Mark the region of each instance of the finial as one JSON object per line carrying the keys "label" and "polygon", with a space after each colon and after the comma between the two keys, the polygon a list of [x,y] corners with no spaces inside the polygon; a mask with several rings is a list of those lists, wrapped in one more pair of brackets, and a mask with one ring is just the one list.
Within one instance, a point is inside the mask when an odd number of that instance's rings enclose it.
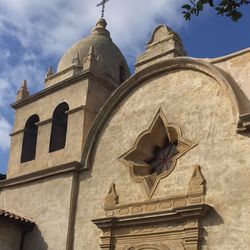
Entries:
{"label": "finial", "polygon": [[107,30],[106,29],[107,23],[105,19],[101,18],[101,20],[100,18],[96,24],[96,27],[92,30],[92,34],[95,35],[95,34],[99,35],[103,35],[110,38],[110,32]]}
{"label": "finial", "polygon": [[102,6],[101,17],[102,20],[104,18],[105,10],[105,4],[110,0],[101,0],[103,1],[98,4],[97,3],[97,7]]}
{"label": "finial", "polygon": [[78,52],[73,59],[72,61],[72,65],[79,66],[80,66],[80,57]]}
{"label": "finial", "polygon": [[48,78],[54,74],[52,66],[50,66],[47,72],[45,77]]}
{"label": "finial", "polygon": [[20,101],[29,97],[30,96],[27,86],[27,81],[25,80],[23,80],[20,88],[17,93],[16,100],[16,101]]}
{"label": "finial", "polygon": [[27,89],[27,81],[25,80],[23,80],[21,84],[21,88],[26,89]]}
{"label": "finial", "polygon": [[193,171],[190,181],[189,180],[188,193],[190,195],[197,194],[201,194],[201,195],[205,194],[205,189],[206,181],[202,174],[201,169],[202,168],[198,165],[195,165]]}
{"label": "finial", "polygon": [[107,25],[107,23],[105,19],[103,18],[101,18],[101,20],[100,18],[96,24],[96,27],[99,28],[106,29]]}
{"label": "finial", "polygon": [[119,204],[118,203],[119,196],[118,196],[116,191],[116,187],[114,183],[112,183],[110,187],[109,191],[105,199],[104,207],[106,210],[114,208],[114,207]]}
{"label": "finial", "polygon": [[94,68],[96,64],[96,60],[94,52],[94,47],[92,46],[90,46],[88,53],[88,55],[84,58],[83,63],[83,69],[86,70],[92,70],[93,68],[93,66]]}

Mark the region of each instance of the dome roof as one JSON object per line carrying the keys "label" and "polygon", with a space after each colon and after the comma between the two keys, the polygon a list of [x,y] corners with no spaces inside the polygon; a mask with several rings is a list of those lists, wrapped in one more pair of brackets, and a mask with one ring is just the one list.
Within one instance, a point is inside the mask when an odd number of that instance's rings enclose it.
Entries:
{"label": "dome roof", "polygon": [[118,47],[113,43],[108,30],[106,30],[107,23],[106,23],[105,19],[100,19],[97,23],[95,28],[94,28],[89,36],[75,43],[63,56],[60,61],[58,65],[57,72],[62,71],[72,66],[72,62],[76,55],[80,58],[80,64],[83,65],[84,58],[88,56],[90,49],[93,48],[94,54],[96,58],[100,57],[105,67],[105,73],[118,82],[122,82],[127,79],[130,75],[129,68],[125,59]]}

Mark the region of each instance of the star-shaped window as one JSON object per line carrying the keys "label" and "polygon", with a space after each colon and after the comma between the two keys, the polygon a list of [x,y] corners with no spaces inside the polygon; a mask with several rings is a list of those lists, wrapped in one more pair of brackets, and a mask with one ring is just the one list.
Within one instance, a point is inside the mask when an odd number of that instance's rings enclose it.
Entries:
{"label": "star-shaped window", "polygon": [[131,175],[135,181],[143,183],[149,197],[152,196],[160,180],[161,179],[169,175],[175,167],[178,158],[179,158],[189,150],[196,145],[191,142],[182,138],[181,129],[174,124],[168,123],[161,109],[160,109],[154,119],[149,129],[145,131],[138,136],[133,147],[126,153],[122,156],[120,158],[125,164],[129,166]]}

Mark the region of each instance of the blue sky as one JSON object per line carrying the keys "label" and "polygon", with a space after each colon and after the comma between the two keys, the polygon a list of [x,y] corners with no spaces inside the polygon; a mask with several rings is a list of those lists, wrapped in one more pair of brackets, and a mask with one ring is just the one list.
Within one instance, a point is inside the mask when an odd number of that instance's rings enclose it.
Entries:
{"label": "blue sky", "polygon": [[[5,173],[7,166],[10,142],[8,134],[12,131],[14,112],[9,106],[15,100],[15,96],[22,80],[26,79],[31,93],[41,90],[44,84],[44,75],[51,64],[55,70],[60,58],[67,49],[76,41],[88,34],[100,15],[100,11],[95,6],[98,1],[88,0],[74,0],[70,1],[64,0],[3,0],[0,7],[0,55],[2,61],[0,65],[0,172]],[[152,1],[136,0],[127,1],[119,0],[111,0],[107,5],[106,18],[113,40],[123,52],[132,70],[137,55],[144,50],[145,44],[149,39],[156,25],[163,23],[168,25],[180,35],[189,56],[194,57],[207,57],[211,58],[225,55],[245,48],[250,47],[250,6],[244,9],[244,16],[237,24],[225,17],[219,17],[210,9],[205,10],[198,18],[194,17],[189,23],[183,19],[180,7],[184,0],[162,0]]]}

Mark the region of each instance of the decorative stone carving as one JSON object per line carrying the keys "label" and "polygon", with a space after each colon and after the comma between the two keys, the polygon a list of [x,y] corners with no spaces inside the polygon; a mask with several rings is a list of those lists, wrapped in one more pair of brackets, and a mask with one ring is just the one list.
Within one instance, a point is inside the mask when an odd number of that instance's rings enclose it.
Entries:
{"label": "decorative stone carving", "polygon": [[112,183],[109,191],[107,197],[106,195],[104,207],[105,209],[109,209],[112,208],[118,204],[118,200],[119,198],[116,191],[115,185],[116,184]]}
{"label": "decorative stone carving", "polygon": [[79,66],[81,66],[79,53],[77,53],[73,59],[72,61],[72,65]]}
{"label": "decorative stone carving", "polygon": [[177,126],[168,122],[161,109],[157,113],[149,129],[140,134],[136,140],[133,147],[126,153],[120,157],[120,160],[129,167],[132,178],[137,182],[143,183],[144,186],[149,197],[152,196],[161,178],[162,179],[169,175],[175,167],[177,160],[188,151],[195,146],[195,144],[183,138],[180,128]]}
{"label": "decorative stone carving", "polygon": [[89,52],[86,58],[84,58],[83,63],[83,70],[92,70],[95,66],[96,68],[97,62],[95,55],[94,48],[92,45],[89,50]]}
{"label": "decorative stone carving", "polygon": [[50,66],[46,74],[45,79],[46,79],[52,76],[53,75],[54,75],[53,69],[52,66]]}
{"label": "decorative stone carving", "polygon": [[238,124],[238,127],[237,132],[240,133],[249,132],[250,130],[250,113],[246,113],[248,114],[244,114],[240,116],[240,120]]}
{"label": "decorative stone carving", "polygon": [[186,56],[186,53],[183,46],[182,41],[178,34],[174,32],[171,28],[165,25],[160,25],[154,31],[151,39],[146,47],[146,52],[139,56],[138,56],[136,65],[136,71],[138,71],[157,61],[160,61],[168,58],[172,58],[180,56]]}
{"label": "decorative stone carving", "polygon": [[201,170],[199,165],[195,165],[197,166],[194,166],[194,170],[191,178],[189,183],[188,192],[189,195],[201,194],[205,194],[205,184],[206,182],[203,176],[202,175]]}
{"label": "decorative stone carving", "polygon": [[140,245],[137,245],[139,246],[129,248],[128,250],[170,250],[170,248],[166,246],[165,246],[162,244],[144,244]]}
{"label": "decorative stone carving", "polygon": [[203,204],[196,205],[193,205],[151,213],[141,213],[115,217],[113,216],[92,220],[103,232],[100,245],[101,249],[141,249],[136,247],[145,242],[147,242],[148,248],[140,248],[143,249],[163,249],[161,248],[149,248],[153,245],[158,246],[162,244],[167,246],[170,245],[175,246],[170,249],[183,249],[198,250],[202,239],[203,228],[201,222],[202,218],[211,210],[210,206]]}
{"label": "decorative stone carving", "polygon": [[92,220],[103,232],[100,245],[101,249],[132,250],[166,250],[170,249],[181,250],[199,250],[203,236],[202,220],[212,208],[208,205],[204,203],[204,190],[206,182],[202,174],[199,166],[195,166],[187,189],[187,194],[173,196],[162,199],[149,200],[144,202],[135,203],[123,205],[118,205],[117,200],[118,197],[115,190],[115,185],[112,184],[108,195],[105,201],[105,205],[106,217]]}
{"label": "decorative stone carving", "polygon": [[16,100],[16,101],[20,101],[25,99],[29,97],[30,95],[30,94],[27,87],[27,82],[28,81],[24,80],[23,81],[20,88],[17,93]]}

